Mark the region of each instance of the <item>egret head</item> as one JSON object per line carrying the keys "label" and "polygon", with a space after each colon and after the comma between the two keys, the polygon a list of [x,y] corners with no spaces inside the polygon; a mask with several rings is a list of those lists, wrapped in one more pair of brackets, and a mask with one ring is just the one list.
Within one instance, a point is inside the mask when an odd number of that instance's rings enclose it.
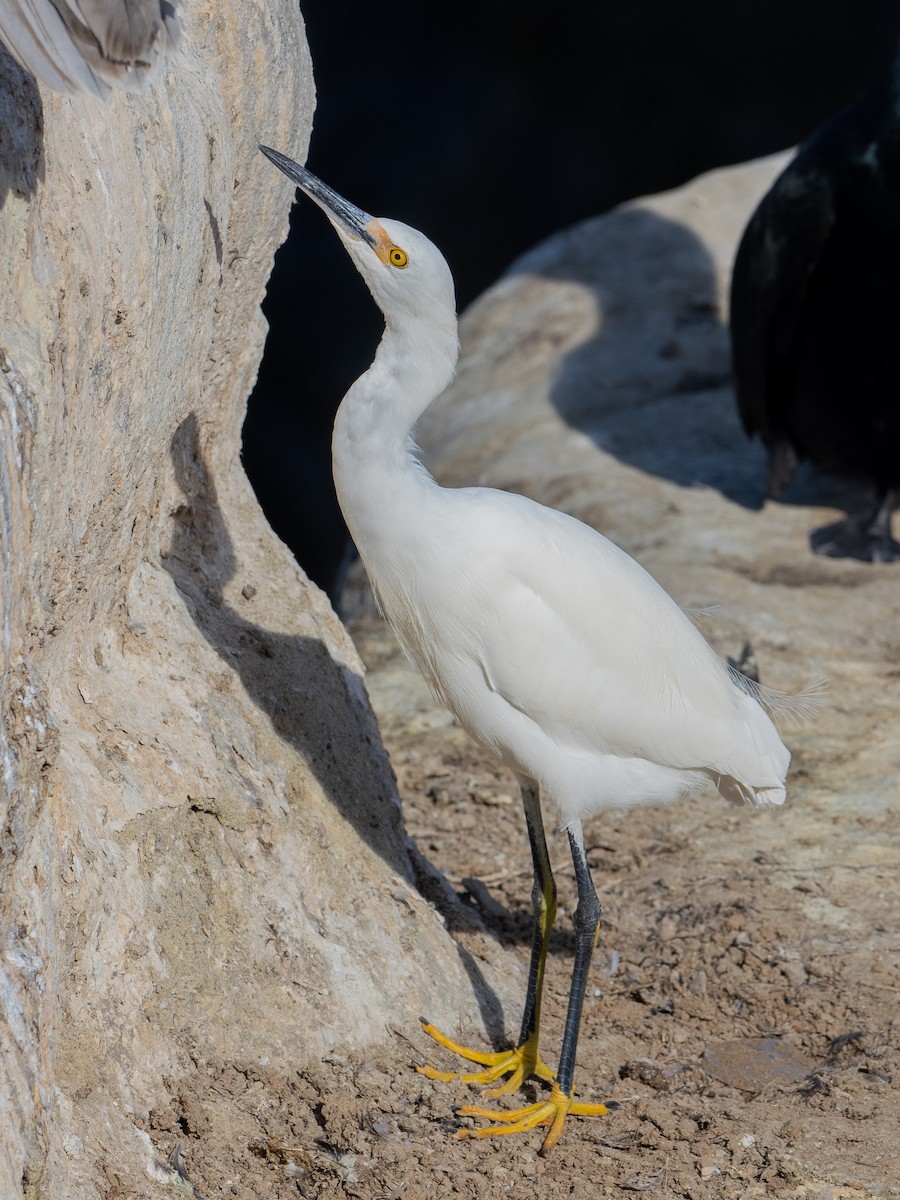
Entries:
{"label": "egret head", "polygon": [[411,318],[442,324],[455,323],[455,299],[452,275],[441,253],[423,234],[397,220],[374,217],[344,199],[301,165],[262,144],[259,149],[325,212],[388,322]]}

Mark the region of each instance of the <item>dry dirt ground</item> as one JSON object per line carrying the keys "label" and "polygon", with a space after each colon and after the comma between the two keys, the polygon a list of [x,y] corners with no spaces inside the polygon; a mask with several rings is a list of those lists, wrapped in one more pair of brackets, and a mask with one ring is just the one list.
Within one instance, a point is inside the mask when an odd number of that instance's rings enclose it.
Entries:
{"label": "dry dirt ground", "polygon": [[[562,1142],[546,1160],[538,1157],[541,1132],[485,1141],[457,1140],[453,1132],[474,1122],[454,1116],[454,1107],[478,1100],[470,1087],[429,1081],[412,1068],[424,1060],[452,1070],[455,1060],[414,1027],[400,1027],[382,1052],[353,1060],[335,1056],[310,1072],[239,1060],[180,1082],[178,1103],[152,1115],[147,1130],[159,1157],[161,1182],[180,1167],[184,1193],[204,1197],[412,1200],[435,1197],[487,1198],[716,1197],[900,1197],[900,938],[896,884],[900,849],[895,803],[842,804],[839,780],[853,765],[831,757],[828,790],[816,782],[821,739],[815,723],[787,738],[794,752],[789,805],[782,811],[735,810],[706,795],[667,809],[604,815],[585,825],[590,861],[603,907],[602,939],[594,960],[579,1047],[576,1086],[583,1100],[615,1099],[620,1107],[603,1118],[569,1121]],[[422,854],[445,874],[464,903],[456,935],[473,979],[479,979],[479,953],[489,939],[499,940],[523,982],[530,940],[530,857],[514,781],[438,710],[380,622],[366,619],[353,629],[370,671],[369,684],[405,802],[407,825]],[[575,890],[564,836],[556,834],[550,847],[561,897],[546,986],[543,1048],[551,1064],[558,1052],[573,950],[570,919]],[[482,987],[481,1007],[495,1041],[518,1032],[519,1011],[500,1015]],[[489,1049],[483,1023],[447,1033]],[[132,1193],[110,1166],[111,1199],[124,1200]],[[841,719],[834,696],[824,724]]]}

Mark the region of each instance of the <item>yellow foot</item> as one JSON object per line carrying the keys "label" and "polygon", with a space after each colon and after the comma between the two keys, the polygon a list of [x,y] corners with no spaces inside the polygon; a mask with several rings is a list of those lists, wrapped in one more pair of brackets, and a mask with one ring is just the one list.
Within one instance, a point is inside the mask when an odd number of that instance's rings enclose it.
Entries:
{"label": "yellow foot", "polygon": [[458,1115],[482,1117],[498,1123],[500,1127],[489,1127],[471,1130],[458,1130],[457,1138],[482,1138],[506,1135],[522,1132],[541,1126],[550,1126],[539,1152],[541,1156],[546,1156],[554,1147],[562,1134],[567,1116],[602,1116],[618,1105],[611,1102],[607,1105],[601,1103],[591,1104],[576,1102],[564,1094],[558,1084],[554,1082],[548,1100],[507,1112],[487,1109],[475,1106],[464,1106],[457,1110]]}
{"label": "yellow foot", "polygon": [[422,1020],[423,1031],[450,1051],[486,1069],[473,1072],[445,1072],[429,1066],[417,1067],[418,1071],[429,1078],[444,1081],[458,1080],[470,1084],[489,1084],[495,1082],[507,1073],[511,1073],[511,1077],[497,1088],[485,1092],[487,1096],[498,1096],[515,1092],[529,1077],[536,1077],[549,1083],[555,1083],[555,1075],[539,1056],[537,1035],[532,1035],[520,1046],[507,1051],[491,1053],[477,1051],[463,1046],[444,1035],[434,1025]]}

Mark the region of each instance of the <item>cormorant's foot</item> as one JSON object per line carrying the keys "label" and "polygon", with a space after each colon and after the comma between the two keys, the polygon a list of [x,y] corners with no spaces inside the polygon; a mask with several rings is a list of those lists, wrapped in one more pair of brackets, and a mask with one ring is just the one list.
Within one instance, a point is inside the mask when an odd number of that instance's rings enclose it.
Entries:
{"label": "cormorant's foot", "polygon": [[496,1123],[483,1128],[458,1130],[457,1138],[482,1138],[507,1135],[527,1131],[537,1127],[550,1126],[539,1152],[541,1156],[546,1156],[557,1143],[562,1133],[568,1116],[602,1116],[618,1106],[615,1102],[591,1104],[576,1102],[562,1091],[555,1081],[547,1100],[507,1112],[488,1109],[475,1106],[463,1106],[456,1111],[459,1116],[481,1117]]}
{"label": "cormorant's foot", "polygon": [[848,558],[871,562],[900,562],[900,543],[891,537],[889,532],[877,526],[869,513],[862,517],[853,516],[811,532],[810,545],[815,553],[833,558]]}
{"label": "cormorant's foot", "polygon": [[510,1072],[510,1077],[498,1087],[487,1092],[487,1096],[498,1096],[515,1092],[529,1077],[535,1077],[549,1083],[555,1083],[555,1075],[539,1056],[537,1034],[530,1036],[521,1046],[499,1052],[481,1052],[463,1046],[444,1035],[433,1025],[423,1020],[422,1025],[424,1032],[453,1053],[485,1069],[473,1072],[444,1072],[430,1066],[416,1066],[417,1070],[429,1078],[444,1081],[459,1081],[470,1084],[492,1084]]}

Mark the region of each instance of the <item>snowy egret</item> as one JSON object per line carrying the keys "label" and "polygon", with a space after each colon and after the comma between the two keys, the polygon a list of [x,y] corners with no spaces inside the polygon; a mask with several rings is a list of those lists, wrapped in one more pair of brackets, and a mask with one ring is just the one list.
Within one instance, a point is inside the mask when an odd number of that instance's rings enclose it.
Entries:
{"label": "snowy egret", "polygon": [[[423,1067],[430,1077],[489,1083],[510,1076],[493,1094],[511,1093],[531,1075],[551,1085],[547,1099],[510,1112],[468,1106],[459,1112],[494,1122],[460,1135],[482,1137],[550,1126],[540,1152],[550,1152],[569,1115],[601,1115],[608,1107],[574,1100],[573,1081],[577,1039],[589,964],[598,934],[600,909],[586,855],[581,818],[605,807],[670,801],[710,778],[727,800],[781,805],[789,756],[751,685],[727,669],[686,615],[636,562],[589,526],[523,497],[485,487],[444,489],[420,463],[412,436],[415,421],[452,379],[459,351],[452,275],[440,252],[420,233],[396,220],[375,218],[343,199],[303,167],[267,147],[262,152],[324,210],[385,316],[385,330],[372,366],[348,391],[334,419],[333,470],[340,505],[384,614],[435,693],[471,735],[512,769],[520,783],[534,866],[534,935],[521,1035],[514,1049],[489,1055],[458,1045],[425,1022],[425,1028],[437,1041],[483,1069],[458,1076]],[[574,916],[576,951],[558,1071],[553,1073],[538,1052],[541,992],[556,898],[542,820],[541,789],[567,830],[579,896]]]}
{"label": "snowy egret", "polygon": [[760,203],[743,235],[734,266],[731,301],[731,326],[738,405],[746,433],[760,435],[769,452],[768,493],[777,497],[792,480],[799,457],[875,484],[876,502],[872,508],[812,533],[812,549],[824,555],[882,561],[900,561],[900,544],[891,537],[891,519],[900,483],[900,338],[896,335],[900,322],[900,56],[873,90],[814,131]]}
{"label": "snowy egret", "polygon": [[139,90],[154,77],[165,54],[178,45],[179,29],[176,9],[181,0],[0,0],[0,38],[23,66],[48,87],[71,96],[84,91],[106,101],[112,85],[127,90]]}

